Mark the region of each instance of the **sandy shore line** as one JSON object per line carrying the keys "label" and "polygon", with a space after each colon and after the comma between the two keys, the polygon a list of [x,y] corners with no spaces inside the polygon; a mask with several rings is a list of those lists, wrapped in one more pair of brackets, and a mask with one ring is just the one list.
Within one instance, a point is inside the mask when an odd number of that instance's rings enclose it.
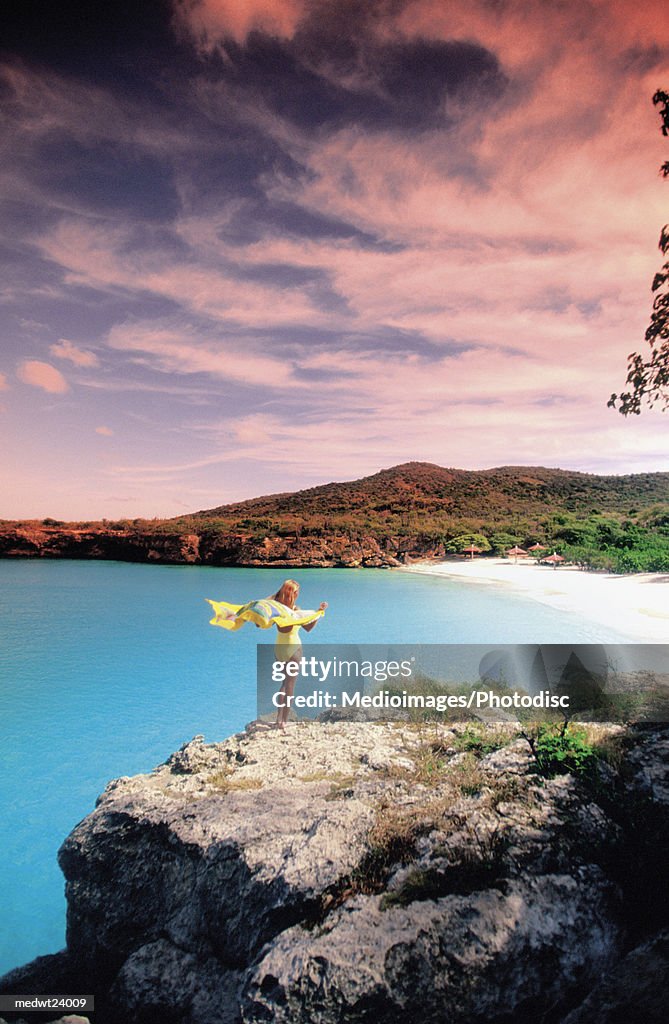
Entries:
{"label": "sandy shore line", "polygon": [[520,560],[516,563],[511,560],[495,558],[437,562],[417,562],[398,570],[445,577],[481,585],[500,586],[563,611],[579,614],[588,621],[602,624],[635,642],[652,643],[669,643],[669,574],[650,573],[625,576],[588,572],[572,567],[554,568]]}

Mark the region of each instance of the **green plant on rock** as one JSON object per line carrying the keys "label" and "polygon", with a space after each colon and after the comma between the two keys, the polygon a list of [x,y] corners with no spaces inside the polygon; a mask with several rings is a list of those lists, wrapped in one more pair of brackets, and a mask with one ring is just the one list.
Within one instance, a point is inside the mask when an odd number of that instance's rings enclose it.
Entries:
{"label": "green plant on rock", "polygon": [[452,744],[458,752],[470,752],[480,758],[507,745],[515,737],[493,731],[490,727],[479,723],[470,723],[461,731],[455,733]]}
{"label": "green plant on rock", "polygon": [[595,769],[598,759],[597,753],[593,745],[589,742],[587,732],[583,729],[571,726],[566,722],[561,726],[545,723],[538,726],[534,734],[525,734],[535,758],[538,773],[548,779],[560,774],[591,775]]}

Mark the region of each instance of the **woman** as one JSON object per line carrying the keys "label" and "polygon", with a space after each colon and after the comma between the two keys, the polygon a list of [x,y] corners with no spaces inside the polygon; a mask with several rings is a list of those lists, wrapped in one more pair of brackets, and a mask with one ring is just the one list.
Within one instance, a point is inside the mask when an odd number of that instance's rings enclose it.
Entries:
{"label": "woman", "polygon": [[[299,662],[302,656],[302,647],[299,632],[303,627],[308,633],[314,628],[318,619],[300,626],[277,626],[278,635],[275,644],[275,658],[286,665],[290,662]],[[295,677],[287,675],[280,690],[284,695],[282,702],[285,706],[278,707],[276,727],[284,731],[289,711],[288,698],[293,696],[295,684]],[[299,592],[299,585],[296,581],[289,579],[284,582],[272,599],[292,609],[296,609],[296,603]],[[326,602],[320,602],[319,611],[325,611],[328,606]]]}

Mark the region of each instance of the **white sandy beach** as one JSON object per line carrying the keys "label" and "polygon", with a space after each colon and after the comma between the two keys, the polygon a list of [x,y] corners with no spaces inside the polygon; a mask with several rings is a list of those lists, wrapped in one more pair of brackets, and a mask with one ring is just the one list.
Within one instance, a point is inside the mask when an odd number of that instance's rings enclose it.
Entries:
{"label": "white sandy beach", "polygon": [[620,576],[611,574],[588,572],[569,566],[554,568],[519,559],[516,564],[512,559],[490,558],[476,558],[439,562],[428,561],[414,563],[399,570],[446,577],[485,585],[503,587],[561,610],[575,613],[592,622],[600,623],[628,637],[630,641],[645,643],[669,643],[669,573],[649,573]]}

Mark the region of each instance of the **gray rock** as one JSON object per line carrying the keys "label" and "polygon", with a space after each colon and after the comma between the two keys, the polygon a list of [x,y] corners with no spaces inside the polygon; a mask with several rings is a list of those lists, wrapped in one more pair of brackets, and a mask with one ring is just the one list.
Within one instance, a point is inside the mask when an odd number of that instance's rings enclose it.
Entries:
{"label": "gray rock", "polygon": [[[459,727],[405,723],[295,722],[282,733],[258,723],[219,745],[195,737],[149,775],[114,780],[59,851],[68,902],[68,951],[36,961],[0,980],[0,991],[29,991],[88,990],[100,997],[99,1024],[254,1024],[264,1021],[442,1024],[535,1021],[550,1012],[552,1021],[591,991],[577,1024],[616,1003],[615,984],[627,927],[642,951],[650,936],[639,932],[662,919],[666,871],[658,854],[669,836],[667,781],[668,729],[654,728],[631,733],[623,772],[609,767],[591,787],[570,775],[539,779],[527,741],[516,739],[513,724],[487,725],[484,737],[506,746],[477,759]],[[666,950],[659,942],[646,948],[659,977]],[[635,863],[643,864],[641,889],[629,885]],[[598,738],[621,730],[599,726]],[[87,984],[62,986],[76,976]]]}
{"label": "gray rock", "polygon": [[191,741],[184,743],[180,749],[171,755],[165,764],[175,773],[191,774],[220,767],[226,762],[221,750],[214,746],[205,744],[203,735],[196,735]]}
{"label": "gray rock", "polygon": [[498,772],[510,773],[516,775],[525,775],[533,769],[534,762],[529,744],[523,738],[518,740],[487,755],[483,760],[486,767]]}
{"label": "gray rock", "polygon": [[668,1016],[667,1007],[669,988],[669,930],[665,930],[657,936],[634,949],[601,980],[580,1007],[567,1015],[562,1024],[666,1024]]}
{"label": "gray rock", "polygon": [[[360,860],[374,811],[359,800],[326,803],[330,782],[284,785],[285,761],[291,757],[291,748],[285,746],[285,737],[275,733],[242,741],[249,749],[267,747],[273,754],[267,761],[244,764],[231,777],[218,771],[183,774],[183,767],[162,766],[153,775],[120,781],[105,791],[96,810],[75,829],[60,850],[59,860],[67,881],[68,915],[68,948],[84,965],[100,957],[119,966],[137,947],[165,936],[181,948],[192,953],[213,952],[226,964],[243,963],[274,933],[299,920],[322,891],[352,871]],[[297,769],[307,773],[313,763],[297,757]],[[347,755],[333,750],[335,767]],[[267,777],[274,777],[273,785],[261,785]],[[226,752],[238,753],[231,740]],[[215,766],[222,760],[216,750]]]}
{"label": "gray rock", "polygon": [[504,893],[491,890],[419,903],[382,912],[379,897],[360,897],[338,910],[322,928],[309,932],[298,926],[285,932],[272,944],[250,978],[243,995],[242,1016],[246,1024],[272,1019],[279,1024],[336,1024],[343,1019],[350,1024],[408,1019],[426,1024],[493,1022],[520,1012],[545,1009],[571,986],[593,983],[617,952],[618,932],[611,924],[612,892],[595,870],[579,872],[578,877],[550,876],[510,883]]}
{"label": "gray rock", "polygon": [[[62,950],[57,953],[38,957],[28,964],[15,968],[0,978],[0,994],[10,994],[24,992],[40,993],[44,991],[74,991],[76,979],[76,968],[67,950]],[[57,988],[50,988],[53,984]]]}
{"label": "gray rock", "polygon": [[647,728],[641,734],[641,740],[628,754],[627,765],[634,773],[629,785],[669,811],[669,736],[666,729],[656,728]]}
{"label": "gray rock", "polygon": [[137,1021],[168,1020],[175,1019],[188,1024],[239,1024],[237,991],[240,979],[240,973],[224,969],[213,957],[200,959],[175,947],[165,940],[159,940],[139,948],[129,957],[118,974],[110,994],[110,1001],[131,1019]]}

